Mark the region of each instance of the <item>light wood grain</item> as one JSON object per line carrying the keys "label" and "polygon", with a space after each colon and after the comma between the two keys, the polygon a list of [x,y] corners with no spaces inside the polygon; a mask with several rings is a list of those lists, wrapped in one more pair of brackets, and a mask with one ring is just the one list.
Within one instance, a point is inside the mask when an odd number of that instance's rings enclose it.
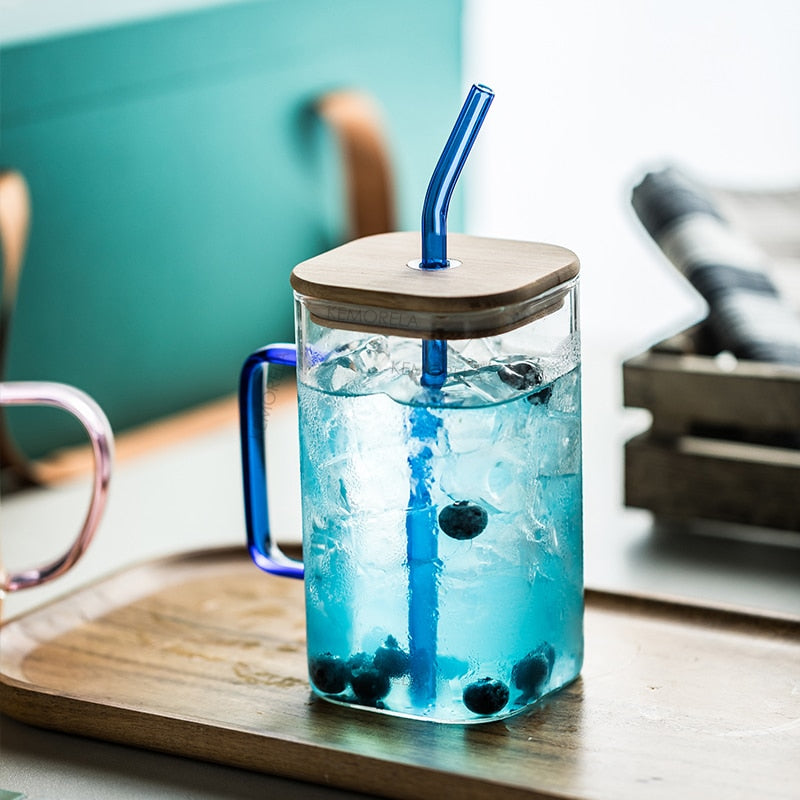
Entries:
{"label": "light wood grain", "polygon": [[[575,278],[580,270],[577,256],[571,251],[555,245],[452,234],[447,238],[450,258],[461,262],[459,266],[434,271],[410,268],[407,263],[420,258],[420,233],[399,232],[367,237],[346,244],[301,263],[292,270],[291,283],[294,290],[308,299],[313,315],[333,326],[367,330],[377,329],[398,335],[425,336],[487,336],[517,327],[540,315],[544,309],[554,311],[560,298],[548,294]],[[471,314],[476,319],[465,328],[457,318]],[[362,310],[383,310],[385,319]],[[528,305],[543,294],[542,306]]]}
{"label": "light wood grain", "polygon": [[[25,178],[18,172],[11,170],[0,170],[0,245],[2,276],[2,289],[0,293],[0,380],[5,380],[13,315],[15,311],[18,289],[23,267],[30,225],[31,209],[30,192]],[[11,433],[4,407],[0,406],[0,467],[10,469],[23,484],[34,484],[40,481],[34,466],[20,450]]]}
{"label": "light wood grain", "polygon": [[648,351],[625,362],[623,366],[624,404],[630,407],[646,408],[652,412],[654,430],[668,432],[688,432],[692,425],[700,423],[736,427],[746,430],[800,432],[800,368],[757,362],[738,361],[733,369],[726,368],[725,363],[712,357],[688,353]]}
{"label": "light wood grain", "polygon": [[756,445],[707,438],[683,436],[669,440],[646,432],[627,442],[625,448],[625,503],[629,506],[648,509],[661,516],[679,519],[701,518],[761,526],[790,531],[800,531],[800,450]]}
{"label": "light wood grain", "polygon": [[593,592],[587,592],[586,661],[581,678],[531,713],[498,723],[474,726],[451,726],[405,720],[334,706],[311,696],[305,678],[303,584],[260,574],[238,549],[179,556],[126,571],[0,627],[0,703],[7,714],[32,724],[313,782],[399,798],[643,798],[792,798],[800,781],[800,694],[796,691],[800,656],[800,622]]}
{"label": "light wood grain", "polygon": [[628,442],[625,449],[625,503],[630,506],[648,509],[660,516],[681,519],[701,518],[800,531],[800,369],[794,366],[711,357],[693,351],[702,340],[703,330],[697,327],[623,363],[624,405],[645,408],[652,413],[651,431]]}
{"label": "light wood grain", "polygon": [[387,139],[379,109],[371,97],[360,91],[343,89],[326,93],[314,104],[317,112],[335,133],[341,152],[347,193],[349,238],[357,238],[395,230],[394,180]]}

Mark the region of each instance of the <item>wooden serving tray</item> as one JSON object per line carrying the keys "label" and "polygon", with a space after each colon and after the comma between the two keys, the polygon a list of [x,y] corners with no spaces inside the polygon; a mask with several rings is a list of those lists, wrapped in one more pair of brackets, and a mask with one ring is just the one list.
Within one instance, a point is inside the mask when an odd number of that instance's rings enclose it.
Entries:
{"label": "wooden serving tray", "polygon": [[800,782],[800,619],[764,617],[587,590],[586,661],[582,677],[533,712],[501,722],[468,726],[416,722],[335,706],[312,696],[305,679],[303,588],[301,582],[264,575],[252,566],[242,550],[223,549],[182,555],[135,567],[6,623],[0,630],[0,709],[14,718],[43,727],[327,785],[398,798],[668,798],[791,798]]}

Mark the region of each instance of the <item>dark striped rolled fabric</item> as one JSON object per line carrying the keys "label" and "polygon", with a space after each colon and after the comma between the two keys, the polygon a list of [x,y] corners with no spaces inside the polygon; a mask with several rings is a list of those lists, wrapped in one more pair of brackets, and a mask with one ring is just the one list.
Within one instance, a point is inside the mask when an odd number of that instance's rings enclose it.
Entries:
{"label": "dark striped rolled fabric", "polygon": [[800,365],[800,316],[781,295],[767,271],[768,257],[753,243],[730,226],[703,190],[677,169],[669,168],[662,171],[648,174],[632,192],[632,205],[641,223],[663,252],[707,301],[709,306],[708,326],[721,348],[740,358]]}

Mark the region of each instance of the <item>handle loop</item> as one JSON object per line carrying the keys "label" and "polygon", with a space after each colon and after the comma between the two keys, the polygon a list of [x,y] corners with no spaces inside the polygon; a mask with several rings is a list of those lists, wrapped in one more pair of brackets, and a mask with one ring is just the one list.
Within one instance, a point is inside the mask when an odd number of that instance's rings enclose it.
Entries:
{"label": "handle loop", "polygon": [[394,178],[387,138],[378,105],[369,94],[353,89],[341,89],[328,92],[316,100],[314,107],[321,120],[329,127],[338,141],[347,195],[349,228],[345,235],[350,239],[396,230],[396,214],[394,196]]}
{"label": "handle loop", "polygon": [[240,375],[239,392],[240,429],[245,512],[249,552],[255,564],[267,573],[302,579],[304,573],[303,562],[285,556],[273,541],[270,530],[266,478],[266,431],[264,409],[264,390],[269,363],[296,367],[297,359],[295,344],[276,343],[268,345],[251,354],[245,362]]}
{"label": "handle loop", "polygon": [[84,522],[78,536],[65,554],[45,566],[0,576],[0,591],[9,592],[32,587],[53,580],[71,568],[85,552],[93,537],[102,515],[106,502],[113,458],[113,436],[111,427],[106,416],[98,404],[84,392],[66,384],[47,382],[0,382],[0,406],[18,406],[43,405],[62,409],[72,414],[82,423],[90,438],[94,459],[94,479],[92,497]]}

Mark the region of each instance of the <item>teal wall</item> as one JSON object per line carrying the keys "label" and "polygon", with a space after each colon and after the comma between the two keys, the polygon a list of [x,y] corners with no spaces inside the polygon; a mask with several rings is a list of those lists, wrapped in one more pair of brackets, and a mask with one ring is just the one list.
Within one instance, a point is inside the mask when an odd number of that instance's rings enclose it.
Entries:
{"label": "teal wall", "polygon": [[[309,101],[328,89],[347,85],[368,91],[382,108],[396,174],[399,228],[416,229],[427,181],[461,104],[460,0],[406,0],[394,3],[362,0],[277,0],[229,6],[4,48],[0,54],[0,166],[21,170],[31,185],[33,224],[12,334],[8,378],[61,380],[78,386],[97,398],[117,430],[235,391],[239,368],[246,354],[267,341],[292,339],[292,306],[288,275],[294,264],[339,242],[343,217],[334,154],[306,111]],[[32,455],[82,437],[55,412],[12,410],[17,441]],[[449,228],[458,230],[462,212],[456,196]]]}

